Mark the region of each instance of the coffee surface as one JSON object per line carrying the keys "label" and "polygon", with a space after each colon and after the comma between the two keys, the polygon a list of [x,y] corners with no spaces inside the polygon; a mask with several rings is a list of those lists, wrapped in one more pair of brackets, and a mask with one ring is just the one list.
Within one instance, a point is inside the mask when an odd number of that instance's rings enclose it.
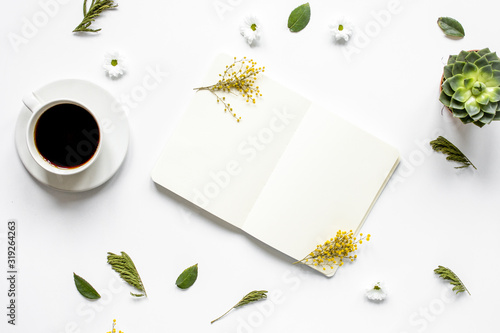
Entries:
{"label": "coffee surface", "polygon": [[92,158],[96,151],[100,140],[100,135],[98,125],[94,117],[84,108],[74,104],[65,103],[56,105],[50,108],[41,115],[35,127],[35,144],[40,154],[50,163],[58,167],[65,168],[75,168],[85,163]]}

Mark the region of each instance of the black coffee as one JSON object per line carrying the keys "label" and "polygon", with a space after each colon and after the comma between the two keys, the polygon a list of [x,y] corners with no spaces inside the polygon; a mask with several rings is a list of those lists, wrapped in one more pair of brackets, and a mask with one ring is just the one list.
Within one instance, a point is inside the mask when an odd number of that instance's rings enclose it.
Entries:
{"label": "black coffee", "polygon": [[78,105],[66,103],[56,105],[50,108],[42,114],[37,123],[35,129],[35,144],[40,154],[50,163],[58,167],[65,168],[75,168],[85,163],[92,158],[96,151],[100,139],[100,135],[97,123],[94,117],[86,110]]}

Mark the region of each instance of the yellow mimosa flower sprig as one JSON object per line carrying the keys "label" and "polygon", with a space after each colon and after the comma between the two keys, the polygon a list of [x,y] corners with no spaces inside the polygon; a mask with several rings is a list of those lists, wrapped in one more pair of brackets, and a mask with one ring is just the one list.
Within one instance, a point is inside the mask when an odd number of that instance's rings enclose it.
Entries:
{"label": "yellow mimosa flower sprig", "polygon": [[[116,319],[113,319],[112,330],[107,332],[108,333],[116,333],[116,328],[115,330],[116,323]],[[125,332],[119,331],[117,332],[119,333],[123,333]]]}
{"label": "yellow mimosa flower sprig", "polygon": [[226,102],[226,98],[218,96],[220,92],[224,92],[236,94],[240,94],[245,99],[247,103],[256,103],[256,98],[262,96],[259,87],[255,85],[257,75],[265,71],[265,67],[256,67],[257,63],[253,59],[247,60],[245,56],[243,59],[238,60],[234,56],[234,62],[230,65],[226,65],[226,68],[223,74],[219,74],[220,80],[215,84],[204,87],[194,88],[195,91],[207,90],[216,96],[218,104],[220,101],[224,106],[224,112],[230,112],[236,119],[238,123],[242,117],[238,117],[231,106],[231,104]]}
{"label": "yellow mimosa flower sprig", "polygon": [[296,262],[312,266],[316,266],[323,267],[323,271],[328,267],[333,268],[334,265],[342,266],[344,263],[344,259],[353,261],[358,257],[354,253],[357,249],[358,244],[362,244],[364,240],[369,241],[371,236],[370,233],[363,238],[363,232],[359,234],[360,238],[355,237],[351,229],[349,232],[339,230],[334,238],[328,240],[322,245],[317,245],[316,249],[310,253],[304,258]]}

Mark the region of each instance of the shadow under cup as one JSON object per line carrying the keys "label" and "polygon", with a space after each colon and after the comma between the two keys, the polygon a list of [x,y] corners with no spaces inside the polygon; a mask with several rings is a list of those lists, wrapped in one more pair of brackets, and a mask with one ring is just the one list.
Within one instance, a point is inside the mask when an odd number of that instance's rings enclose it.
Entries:
{"label": "shadow under cup", "polygon": [[71,101],[58,101],[46,106],[34,114],[28,129],[28,146],[31,154],[40,166],[52,173],[63,175],[74,174],[84,170],[96,159],[101,146],[102,137],[98,121],[92,113],[82,105]]}

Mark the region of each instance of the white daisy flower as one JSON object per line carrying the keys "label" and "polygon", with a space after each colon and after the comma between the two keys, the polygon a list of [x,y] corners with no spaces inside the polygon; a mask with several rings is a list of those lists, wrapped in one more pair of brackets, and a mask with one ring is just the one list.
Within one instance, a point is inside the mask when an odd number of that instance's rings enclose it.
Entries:
{"label": "white daisy flower", "polygon": [[379,282],[377,282],[377,283],[371,286],[371,288],[367,289],[366,294],[365,292],[366,297],[370,300],[379,302],[383,301],[386,297],[387,295],[384,288],[383,289],[383,284]]}
{"label": "white daisy flower", "polygon": [[352,24],[350,20],[344,17],[340,17],[339,19],[329,26],[331,34],[333,35],[334,39],[338,42],[348,42],[353,33],[354,29],[354,25]]}
{"label": "white daisy flower", "polygon": [[252,45],[254,41],[255,41],[259,40],[260,36],[261,27],[259,22],[256,18],[255,16],[251,15],[247,17],[246,17],[243,24],[240,27],[240,32],[242,36],[246,39],[249,45]]}
{"label": "white daisy flower", "polygon": [[104,60],[103,67],[107,74],[112,78],[118,78],[122,76],[125,72],[124,59],[118,52],[114,51],[115,52],[109,52],[105,54]]}

